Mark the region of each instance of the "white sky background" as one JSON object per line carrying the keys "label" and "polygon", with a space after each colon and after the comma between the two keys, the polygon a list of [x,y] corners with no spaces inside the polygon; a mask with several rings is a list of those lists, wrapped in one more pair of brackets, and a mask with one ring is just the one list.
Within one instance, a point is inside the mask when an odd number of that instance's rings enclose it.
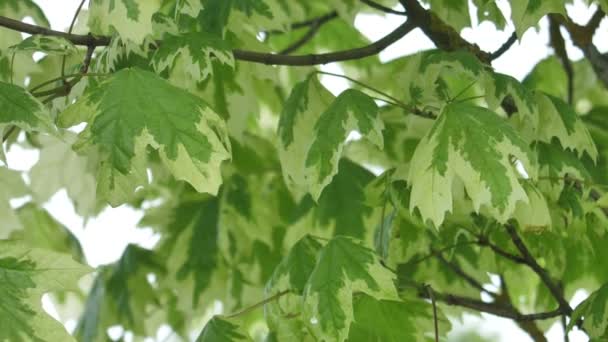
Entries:
{"label": "white sky background", "polygon": [[[75,212],[63,189],[44,206],[54,217],[72,230],[79,239],[85,252],[88,262],[93,266],[110,263],[118,259],[128,243],[135,243],[148,248],[152,247],[158,239],[151,229],[136,228],[137,223],[141,217],[141,213],[125,206],[104,210],[98,217],[90,219],[86,223]],[[520,42],[514,44],[509,50],[492,64],[496,70],[521,80],[533,67],[539,61],[550,54],[548,43],[547,22],[545,18],[540,24],[540,32],[529,29]],[[454,323],[454,334],[471,327],[496,341],[530,341],[528,335],[518,329],[512,321],[483,314],[483,319],[470,315],[465,316],[464,324]],[[511,34],[514,28],[510,26],[503,32],[497,31],[492,23],[485,22],[480,25],[474,24],[474,29],[463,29],[462,36],[469,41],[478,44],[484,51],[495,51]],[[403,17],[367,14],[358,16],[354,25],[372,41],[378,40],[403,22]],[[54,30],[64,30],[68,27],[72,16],[80,1],[76,0],[34,0],[43,8]],[[379,54],[381,60],[386,61],[422,50],[433,48],[433,45],[418,28]],[[10,168],[20,170],[28,170],[38,160],[38,153],[30,150],[24,150],[14,146],[7,155]],[[576,0],[574,6],[568,6],[568,13],[576,22],[584,24],[595,11],[595,6],[587,7],[582,0]],[[608,20],[604,20],[594,38],[594,42],[602,53],[608,51]],[[324,76],[323,82],[332,92],[337,93],[347,88],[349,84],[344,80]],[[550,330],[548,336],[549,341],[563,341],[562,327],[556,324]],[[582,58],[582,53],[568,41],[567,49],[570,57],[575,60]],[[496,0],[506,17],[510,17],[510,9],[506,0]],[[570,335],[570,341],[587,341],[584,334],[573,331]],[[322,67],[327,71],[342,73],[337,64],[330,64]],[[585,294],[577,294],[572,302],[576,304],[585,298]]]}

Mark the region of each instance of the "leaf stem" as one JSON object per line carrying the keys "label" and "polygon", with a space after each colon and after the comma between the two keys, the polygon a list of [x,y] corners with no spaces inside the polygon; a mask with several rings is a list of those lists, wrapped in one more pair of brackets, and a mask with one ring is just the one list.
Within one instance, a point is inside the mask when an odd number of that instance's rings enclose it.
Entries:
{"label": "leaf stem", "polygon": [[228,315],[224,315],[225,318],[232,318],[246,314],[268,303],[278,299],[283,296],[291,292],[291,290],[286,290],[279,292],[276,294],[263,300],[243,309],[234,313]]}
{"label": "leaf stem", "polygon": [[[67,33],[70,34],[72,33],[75,23],[76,20],[86,0],[81,0],[81,1],[74,14]],[[64,55],[63,55],[62,59],[61,72],[61,78],[65,84],[65,82],[66,82],[63,76],[65,75],[66,57],[68,56]]]}

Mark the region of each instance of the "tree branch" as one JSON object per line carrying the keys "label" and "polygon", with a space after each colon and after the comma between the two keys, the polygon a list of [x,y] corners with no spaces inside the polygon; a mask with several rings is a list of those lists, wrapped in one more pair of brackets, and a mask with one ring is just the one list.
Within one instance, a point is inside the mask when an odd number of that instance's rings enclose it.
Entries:
{"label": "tree branch", "polygon": [[[548,342],[542,330],[538,327],[534,321],[515,321],[519,327],[523,330],[536,342]],[[501,274],[500,279],[501,291],[501,295],[497,301],[503,301],[507,305],[511,307],[518,313],[520,312],[514,307],[508,288],[507,284],[503,276]]]}
{"label": "tree branch", "polygon": [[[331,11],[324,15],[314,18],[306,20],[301,22],[297,22],[290,25],[290,30],[295,30],[310,27],[320,22],[326,22],[338,17],[337,11]],[[286,32],[282,30],[271,30],[267,31],[263,31],[264,33],[272,35],[273,34],[282,34]]]}
{"label": "tree branch", "polygon": [[447,51],[465,50],[475,55],[478,59],[487,64],[491,63],[491,54],[482,50],[475,44],[469,42],[462,38],[456,30],[447,24],[434,13],[423,8],[417,0],[399,0],[408,14],[408,18],[414,22],[433,42],[440,49]]}
{"label": "tree branch", "polygon": [[[258,52],[238,49],[233,50],[235,59],[240,60],[271,65],[308,66],[348,60],[359,59],[377,54],[407,34],[416,27],[415,23],[411,20],[407,20],[406,22],[381,39],[369,45],[362,47],[334,52],[321,54],[301,55],[283,55],[271,53]],[[0,26],[8,28],[16,31],[34,34],[39,34],[62,37],[70,41],[75,45],[96,46],[107,46],[110,42],[110,37],[105,36],[79,35],[56,31],[37,26],[0,16]]]}
{"label": "tree branch", "polygon": [[507,231],[510,236],[513,243],[519,251],[528,266],[537,274],[559,304],[559,309],[562,314],[571,315],[573,310],[563,295],[562,290],[558,285],[551,277],[545,269],[539,265],[526,246],[518,234],[514,226],[510,224],[505,225]]}
{"label": "tree branch", "polygon": [[594,14],[588,23],[584,27],[573,22],[569,17],[561,15],[553,14],[549,15],[566,28],[575,46],[579,47],[592,66],[597,76],[604,84],[608,89],[608,56],[601,54],[592,41],[594,34],[605,14],[599,6],[598,9]]}
{"label": "tree branch", "polygon": [[278,53],[281,55],[286,55],[291,53],[295,51],[304,45],[314,37],[319,30],[321,26],[329,21],[329,19],[320,19],[313,23],[310,27],[306,34],[305,34],[299,39]]}
{"label": "tree branch", "polygon": [[506,51],[508,51],[513,44],[517,41],[517,36],[516,32],[513,32],[511,36],[495,51],[490,54],[490,60],[492,61],[498,58],[503,55]]}
{"label": "tree branch", "polygon": [[433,251],[433,252],[440,262],[450,269],[468,283],[468,284],[482,292],[486,293],[492,297],[496,297],[497,294],[484,288],[483,285],[474,278],[468,274],[458,265],[445,259],[441,253],[437,251]]}
{"label": "tree branch", "polygon": [[553,47],[555,55],[557,56],[561,63],[563,68],[566,73],[567,79],[567,102],[572,105],[573,97],[573,85],[574,73],[571,61],[569,59],[566,49],[565,45],[565,41],[560,30],[560,24],[556,19],[555,15],[548,15],[549,23],[549,33],[551,46]]}

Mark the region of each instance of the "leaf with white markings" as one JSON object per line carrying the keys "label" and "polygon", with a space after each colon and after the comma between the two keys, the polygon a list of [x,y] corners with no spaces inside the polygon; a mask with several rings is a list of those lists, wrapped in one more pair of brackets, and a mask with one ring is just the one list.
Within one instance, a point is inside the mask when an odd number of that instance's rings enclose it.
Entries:
{"label": "leaf with white markings", "polygon": [[140,43],[149,35],[153,33],[152,17],[154,13],[158,11],[161,5],[161,0],[91,0],[89,7],[89,16],[88,25],[92,33],[100,35],[110,35],[117,33],[123,39],[132,41],[136,43]]}
{"label": "leaf with white markings", "polygon": [[374,251],[362,245],[354,239],[338,236],[329,241],[319,254],[317,263],[306,284],[304,292],[304,320],[308,328],[318,340],[344,341],[348,337],[350,325],[354,321],[353,302],[353,293],[362,292],[378,299],[397,299],[397,294],[393,282],[394,278],[393,274],[381,265],[379,258]]}
{"label": "leaf with white markings", "polygon": [[382,135],[383,123],[379,116],[377,107],[372,98],[359,91],[352,89],[348,89],[335,98],[322,86],[314,76],[310,76],[304,81],[295,86],[285,104],[279,124],[280,148],[280,155],[286,181],[288,185],[296,195],[300,196],[308,192],[317,200],[325,187],[330,183],[332,178],[338,172],[338,164],[346,138],[351,131],[355,130],[382,149],[383,143]]}
{"label": "leaf with white markings", "polygon": [[51,132],[53,131],[50,115],[45,107],[41,103],[22,88],[18,86],[0,81],[0,129],[9,125],[14,125],[29,131],[33,130]]}
{"label": "leaf with white markings", "polygon": [[184,82],[198,82],[207,78],[213,71],[211,58],[214,58],[221,63],[234,67],[234,59],[229,46],[226,42],[210,34],[203,32],[191,32],[186,34],[174,35],[168,34],[163,41],[163,43],[155,53],[152,62],[155,69],[159,73],[169,69],[172,79],[181,80]]}
{"label": "leaf with white markings", "polygon": [[437,228],[444,221],[445,213],[452,210],[454,180],[459,179],[463,183],[468,195],[472,199],[474,210],[478,212],[483,204],[490,214],[499,221],[504,222],[513,214],[517,202],[528,200],[525,192],[518,180],[519,176],[511,160],[513,156],[522,162],[529,174],[535,175],[534,157],[527,144],[507,122],[492,112],[484,108],[461,103],[447,105],[431,130],[419,144],[412,159],[407,182],[412,185],[410,201],[410,211],[417,207],[424,220],[431,220]]}
{"label": "leaf with white markings", "polygon": [[12,53],[19,52],[33,52],[37,51],[46,53],[52,55],[66,55],[74,53],[77,51],[76,47],[69,41],[64,38],[60,37],[37,35],[33,35],[28,37],[19,43],[10,47],[8,51]]}
{"label": "leaf with white markings", "polygon": [[580,158],[583,153],[587,153],[592,159],[597,160],[598,152],[594,142],[587,128],[574,109],[562,100],[553,96],[539,93],[537,96],[537,101],[539,105],[539,121],[543,123],[539,130],[539,140],[549,143],[555,136],[564,148],[577,152]]}
{"label": "leaf with white markings", "polygon": [[570,329],[582,318],[584,318],[583,327],[592,339],[592,341],[604,341],[608,336],[608,284],[605,284],[594,292],[586,299],[576,307],[571,317],[568,329]]}
{"label": "leaf with white markings", "polygon": [[89,268],[74,261],[70,256],[42,249],[33,248],[16,241],[0,240],[0,295],[0,340],[5,341],[74,341],[62,325],[46,314],[41,305],[41,296],[47,292],[52,291],[77,290],[77,281],[84,275],[90,272]]}
{"label": "leaf with white markings", "polygon": [[[185,180],[194,186],[198,191],[216,194],[221,183],[220,164],[230,158],[230,149],[224,122],[201,99],[173,86],[152,73],[137,69],[123,69],[95,87],[91,87],[78,101],[60,114],[59,124],[68,127],[83,121],[88,123],[86,130],[79,135],[79,139],[74,146],[80,150],[97,145],[101,151],[105,169],[109,172],[100,183],[111,190],[120,186],[113,175],[120,173],[126,176],[136,174],[142,163],[135,159],[145,157],[147,145],[159,150],[161,159],[177,179]],[[140,182],[145,182],[145,178],[137,177]],[[110,201],[114,204],[120,201]]]}

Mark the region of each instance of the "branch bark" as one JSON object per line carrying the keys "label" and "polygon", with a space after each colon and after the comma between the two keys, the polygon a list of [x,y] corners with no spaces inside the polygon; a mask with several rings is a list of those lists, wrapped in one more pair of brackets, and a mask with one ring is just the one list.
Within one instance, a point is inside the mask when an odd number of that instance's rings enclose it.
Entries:
{"label": "branch bark", "polygon": [[[367,46],[351,49],[321,54],[299,55],[284,55],[237,49],[233,50],[235,59],[240,60],[271,65],[309,66],[349,60],[358,59],[374,55],[391,45],[414,29],[416,25],[413,20],[408,20],[393,31],[381,39]],[[70,34],[33,25],[5,17],[0,16],[0,26],[13,30],[26,33],[61,37],[71,41],[74,45],[95,46],[107,46],[110,42],[110,37],[104,36],[82,35]]]}
{"label": "branch bark", "polygon": [[542,281],[549,290],[558,303],[560,312],[570,316],[573,310],[566,299],[564,298],[562,289],[558,285],[545,269],[539,265],[522,240],[513,225],[507,224],[505,226],[507,231],[510,236],[513,243],[519,251],[528,266],[540,277]]}

